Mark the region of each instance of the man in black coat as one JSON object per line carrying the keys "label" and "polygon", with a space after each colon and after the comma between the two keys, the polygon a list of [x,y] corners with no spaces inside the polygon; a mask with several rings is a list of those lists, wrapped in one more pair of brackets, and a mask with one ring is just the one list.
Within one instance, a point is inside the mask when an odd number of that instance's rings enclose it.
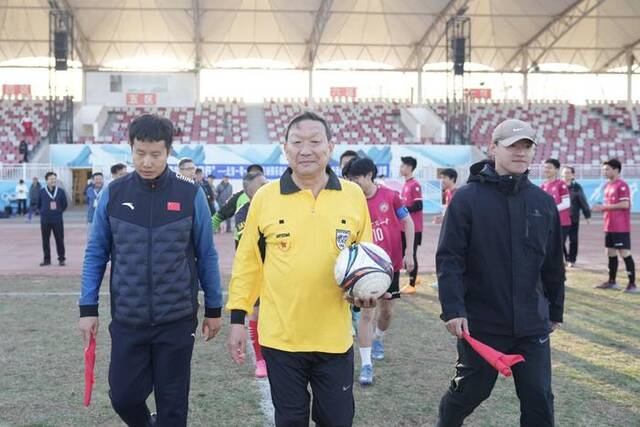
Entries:
{"label": "man in black coat", "polygon": [[534,155],[535,133],[528,124],[519,120],[506,120],[494,129],[490,150],[496,161],[482,161],[472,166],[468,184],[458,189],[445,214],[436,255],[436,261],[442,317],[449,332],[457,338],[458,361],[455,375],[440,403],[438,426],[460,426],[468,415],[491,394],[498,372],[479,356],[462,337],[465,332],[504,353],[522,354],[526,360],[512,367],[517,394],[521,403],[521,426],[550,426],[554,424],[549,334],[562,322],[565,276],[559,216],[554,200],[527,178],[527,171]]}
{"label": "man in black coat", "polygon": [[578,242],[580,219],[581,211],[588,223],[590,225],[591,211],[584,192],[580,184],[575,181],[575,169],[571,166],[565,166],[562,171],[562,177],[568,187],[570,194],[570,200],[571,206],[570,210],[571,222],[571,226],[567,235],[569,242],[569,249],[566,248],[566,241],[563,241],[563,248],[568,265],[568,267],[573,267],[576,262],[578,251]]}

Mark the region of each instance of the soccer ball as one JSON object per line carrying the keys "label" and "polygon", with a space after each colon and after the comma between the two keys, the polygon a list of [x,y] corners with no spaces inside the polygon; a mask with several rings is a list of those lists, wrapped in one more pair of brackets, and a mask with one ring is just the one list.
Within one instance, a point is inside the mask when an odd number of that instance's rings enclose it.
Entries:
{"label": "soccer ball", "polygon": [[337,258],[334,271],[335,278],[338,286],[354,298],[378,298],[386,292],[391,284],[393,276],[393,266],[390,258],[384,250],[373,243],[363,242],[344,249],[340,253]]}

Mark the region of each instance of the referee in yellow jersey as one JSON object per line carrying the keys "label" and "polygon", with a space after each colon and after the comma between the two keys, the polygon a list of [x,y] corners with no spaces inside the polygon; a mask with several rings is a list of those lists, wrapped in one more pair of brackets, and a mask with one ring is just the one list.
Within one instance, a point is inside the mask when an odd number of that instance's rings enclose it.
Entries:
{"label": "referee in yellow jersey", "polygon": [[[371,225],[365,196],[357,185],[338,178],[328,166],[333,149],[329,126],[322,117],[312,112],[306,112],[292,119],[286,129],[284,149],[289,167],[280,179],[263,186],[252,199],[243,235],[235,257],[227,307],[231,312],[230,353],[236,363],[244,363],[246,345],[245,316],[252,311],[256,299],[260,297],[259,339],[266,362],[277,426],[309,426],[310,409],[309,383],[313,392],[312,419],[320,426],[352,426],[354,414],[353,382],[354,368],[350,307],[334,278],[334,267],[337,256],[342,249],[354,243],[371,240]],[[364,307],[375,306],[375,300],[355,301]]]}

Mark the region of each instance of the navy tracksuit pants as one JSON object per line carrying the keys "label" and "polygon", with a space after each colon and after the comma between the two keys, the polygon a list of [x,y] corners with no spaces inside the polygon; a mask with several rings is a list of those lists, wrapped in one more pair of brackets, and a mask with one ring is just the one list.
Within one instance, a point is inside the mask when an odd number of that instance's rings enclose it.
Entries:
{"label": "navy tracksuit pants", "polygon": [[188,401],[190,382],[190,367],[197,325],[197,319],[187,319],[160,325],[137,328],[128,326],[113,320],[109,326],[112,342],[109,375],[110,397],[113,408],[123,421],[130,427],[145,427],[150,425],[150,413],[145,401],[153,390],[157,409],[157,426],[187,426]]}

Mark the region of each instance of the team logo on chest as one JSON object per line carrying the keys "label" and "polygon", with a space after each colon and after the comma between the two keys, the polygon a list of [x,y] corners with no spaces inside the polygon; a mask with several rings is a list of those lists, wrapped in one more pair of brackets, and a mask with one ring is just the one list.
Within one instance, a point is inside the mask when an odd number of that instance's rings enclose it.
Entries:
{"label": "team logo on chest", "polygon": [[346,248],[348,239],[349,239],[350,235],[350,231],[346,230],[336,229],[336,233],[335,242],[338,249],[342,250]]}
{"label": "team logo on chest", "polygon": [[389,204],[386,202],[382,202],[379,206],[379,208],[380,212],[385,213],[389,210]]}

